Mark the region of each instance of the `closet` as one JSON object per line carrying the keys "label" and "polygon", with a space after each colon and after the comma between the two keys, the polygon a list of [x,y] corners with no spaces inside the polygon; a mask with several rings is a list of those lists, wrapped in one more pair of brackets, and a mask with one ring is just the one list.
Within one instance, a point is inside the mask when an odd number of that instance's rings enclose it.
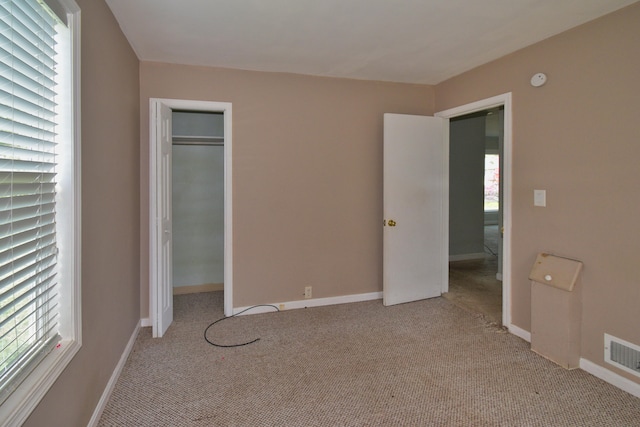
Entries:
{"label": "closet", "polygon": [[224,274],[224,117],[222,113],[195,112],[174,110],[172,114],[172,183],[173,245],[173,295],[179,294],[223,290]]}

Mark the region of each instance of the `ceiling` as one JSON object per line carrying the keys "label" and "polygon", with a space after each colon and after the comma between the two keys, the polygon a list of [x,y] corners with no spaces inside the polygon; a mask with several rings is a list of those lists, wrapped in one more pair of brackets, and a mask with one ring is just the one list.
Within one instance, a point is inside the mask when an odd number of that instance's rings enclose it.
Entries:
{"label": "ceiling", "polygon": [[360,79],[431,84],[435,84],[475,67],[630,4],[639,0],[258,0],[106,0],[140,60],[264,71],[273,71]]}

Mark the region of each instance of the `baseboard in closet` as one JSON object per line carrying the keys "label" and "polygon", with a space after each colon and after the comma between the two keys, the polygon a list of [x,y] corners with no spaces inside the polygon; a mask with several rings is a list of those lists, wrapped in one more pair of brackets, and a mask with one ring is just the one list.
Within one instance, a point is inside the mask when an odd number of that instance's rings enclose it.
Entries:
{"label": "baseboard in closet", "polygon": [[207,292],[222,291],[224,290],[224,283],[216,283],[214,284],[207,284],[187,286],[179,286],[173,288],[173,295],[179,295],[197,293]]}

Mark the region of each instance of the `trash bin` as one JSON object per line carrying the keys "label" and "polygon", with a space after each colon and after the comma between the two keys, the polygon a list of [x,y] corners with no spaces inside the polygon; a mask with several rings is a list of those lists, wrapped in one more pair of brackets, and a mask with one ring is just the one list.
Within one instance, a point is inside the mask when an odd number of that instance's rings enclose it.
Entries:
{"label": "trash bin", "polygon": [[544,253],[539,253],[528,278],[532,280],[531,293],[531,350],[567,369],[579,368],[581,338],[581,286],[579,279],[583,264],[579,261]]}

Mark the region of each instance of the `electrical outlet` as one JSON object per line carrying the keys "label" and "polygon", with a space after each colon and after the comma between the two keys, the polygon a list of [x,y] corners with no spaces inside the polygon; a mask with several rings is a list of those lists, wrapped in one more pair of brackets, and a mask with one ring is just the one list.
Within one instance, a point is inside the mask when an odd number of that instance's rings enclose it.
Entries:
{"label": "electrical outlet", "polygon": [[312,298],[312,286],[306,286],[304,290],[304,297],[305,299],[309,299]]}
{"label": "electrical outlet", "polygon": [[285,310],[285,304],[279,304],[279,310],[281,311]]}

